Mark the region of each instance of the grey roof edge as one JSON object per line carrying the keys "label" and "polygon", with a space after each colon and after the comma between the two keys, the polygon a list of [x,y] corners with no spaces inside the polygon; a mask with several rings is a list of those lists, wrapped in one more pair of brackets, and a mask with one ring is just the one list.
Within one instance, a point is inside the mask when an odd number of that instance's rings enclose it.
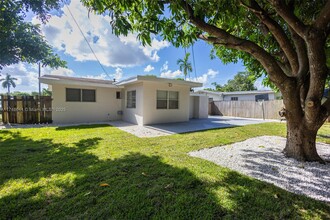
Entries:
{"label": "grey roof edge", "polygon": [[272,90],[259,90],[247,91],[243,91],[227,92],[219,92],[204,90],[198,90],[200,91],[196,91],[196,93],[206,93],[218,95],[236,95],[253,94],[268,94],[275,93],[273,94],[277,93]]}
{"label": "grey roof edge", "polygon": [[136,75],[138,76],[131,77],[115,83],[117,85],[123,85],[130,84],[143,81],[154,81],[170,83],[181,85],[184,85],[192,87],[201,87],[204,85],[201,83],[196,82],[181,80],[173,79],[157,77],[158,76],[150,76]]}

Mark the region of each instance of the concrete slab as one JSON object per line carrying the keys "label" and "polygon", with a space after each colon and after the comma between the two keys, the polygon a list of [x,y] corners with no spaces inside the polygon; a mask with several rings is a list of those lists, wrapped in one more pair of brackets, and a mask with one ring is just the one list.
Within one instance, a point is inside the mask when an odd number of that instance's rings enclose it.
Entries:
{"label": "concrete slab", "polygon": [[173,134],[168,132],[158,130],[151,127],[141,126],[122,121],[110,121],[109,124],[118,128],[119,129],[132,134],[136,136],[141,138],[150,137],[156,137],[168,135]]}
{"label": "concrete slab", "polygon": [[144,126],[146,127],[160,131],[172,134],[192,132],[197,131],[213,129],[230,127],[250,125],[251,124],[256,124],[268,122],[274,122],[274,121],[278,122],[278,120],[264,120],[260,119],[242,118],[235,117],[219,116],[210,116],[205,119],[192,119],[187,122],[171,123],[159,124]]}

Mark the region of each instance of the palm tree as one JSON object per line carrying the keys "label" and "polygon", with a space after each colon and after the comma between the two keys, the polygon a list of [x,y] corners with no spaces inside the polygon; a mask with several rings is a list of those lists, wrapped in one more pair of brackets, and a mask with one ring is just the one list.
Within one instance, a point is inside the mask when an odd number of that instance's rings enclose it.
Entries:
{"label": "palm tree", "polygon": [[192,72],[192,66],[190,62],[188,61],[190,54],[191,53],[186,53],[184,58],[183,60],[181,59],[177,60],[177,65],[179,65],[179,70],[180,68],[181,72],[182,70],[186,80],[186,77],[188,73],[188,72]]}
{"label": "palm tree", "polygon": [[17,78],[11,77],[12,76],[7,73],[5,77],[6,78],[0,79],[0,83],[2,80],[2,86],[3,88],[7,88],[8,90],[8,95],[10,95],[10,87],[12,86],[14,89],[16,86],[16,85],[14,81],[18,79]]}

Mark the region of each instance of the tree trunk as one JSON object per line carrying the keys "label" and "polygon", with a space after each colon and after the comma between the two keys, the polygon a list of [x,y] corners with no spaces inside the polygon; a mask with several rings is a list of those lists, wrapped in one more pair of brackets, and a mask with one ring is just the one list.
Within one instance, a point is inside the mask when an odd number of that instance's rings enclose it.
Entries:
{"label": "tree trunk", "polygon": [[311,130],[306,128],[303,121],[297,121],[287,120],[287,139],[285,148],[283,151],[286,157],[294,158],[300,161],[317,161],[321,163],[324,163],[323,159],[318,155],[316,148],[316,140],[317,130]]}

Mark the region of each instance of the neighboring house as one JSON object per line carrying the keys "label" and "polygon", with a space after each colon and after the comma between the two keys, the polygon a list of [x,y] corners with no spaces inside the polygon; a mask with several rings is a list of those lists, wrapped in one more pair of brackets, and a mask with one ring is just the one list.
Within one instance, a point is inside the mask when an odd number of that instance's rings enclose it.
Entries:
{"label": "neighboring house", "polygon": [[122,81],[116,82],[108,80],[103,80],[52,75],[45,75],[40,78],[40,82],[49,85],[52,92],[53,101],[52,104],[53,109],[52,116],[54,123],[67,123],[94,122],[112,120],[121,120],[140,125],[160,123],[188,121],[193,116],[197,118],[207,117],[203,111],[196,107],[192,110],[191,106],[199,106],[199,102],[207,102],[207,97],[197,98],[190,97],[190,92],[192,88],[201,87],[201,83],[170,79],[160,78],[153,76],[137,76]]}
{"label": "neighboring house", "polygon": [[275,92],[270,90],[268,91],[261,91],[257,90],[253,91],[247,91],[227,92],[218,92],[205,90],[201,90],[196,92],[198,94],[203,94],[207,96],[208,96],[210,101],[251,101],[266,100],[264,101],[270,100],[274,100],[275,98]]}

